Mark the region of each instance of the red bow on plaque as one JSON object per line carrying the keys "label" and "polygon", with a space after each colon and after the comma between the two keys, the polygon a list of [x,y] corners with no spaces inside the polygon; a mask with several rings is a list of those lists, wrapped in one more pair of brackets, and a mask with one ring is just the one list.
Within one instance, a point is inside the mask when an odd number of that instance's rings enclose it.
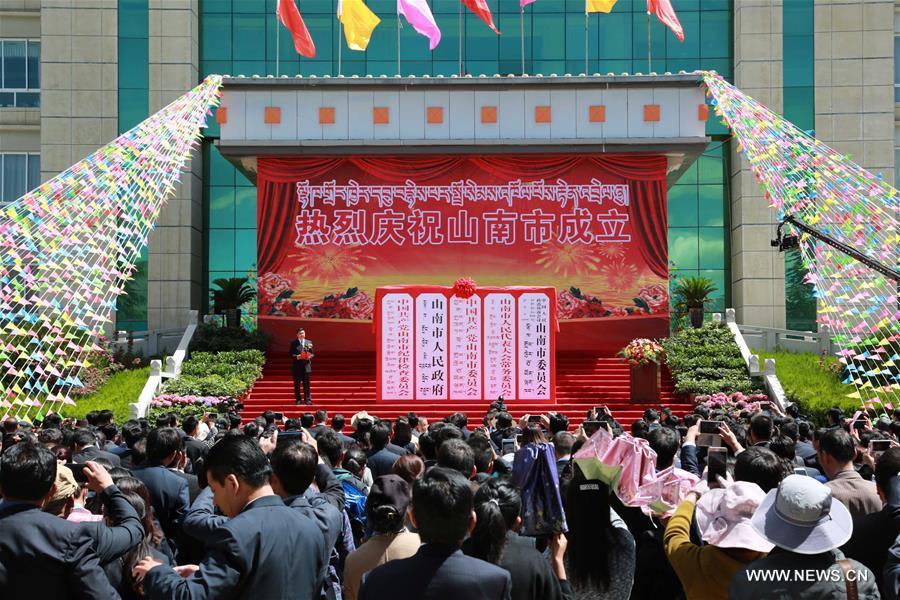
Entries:
{"label": "red bow on plaque", "polygon": [[454,295],[462,299],[468,299],[476,293],[477,286],[475,281],[470,278],[459,278],[454,283],[452,290]]}

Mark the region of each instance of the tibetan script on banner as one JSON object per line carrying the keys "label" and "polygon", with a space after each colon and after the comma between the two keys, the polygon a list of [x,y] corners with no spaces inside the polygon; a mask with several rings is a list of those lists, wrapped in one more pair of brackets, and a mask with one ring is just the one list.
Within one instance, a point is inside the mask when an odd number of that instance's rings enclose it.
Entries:
{"label": "tibetan script on banner", "polygon": [[503,293],[487,294],[484,300],[485,322],[484,346],[485,384],[485,397],[495,399],[501,395],[506,399],[515,397],[516,389],[516,356],[517,352],[515,310],[516,304],[514,297],[510,294]]}
{"label": "tibetan script on banner", "polygon": [[446,185],[420,185],[408,179],[403,185],[361,185],[351,178],[346,185],[339,185],[333,180],[314,186],[308,181],[296,182],[297,197],[303,208],[313,208],[318,204],[351,208],[361,204],[375,204],[380,208],[391,208],[396,202],[412,209],[418,204],[437,203],[460,207],[464,207],[467,202],[487,202],[504,203],[511,208],[514,202],[536,200],[557,203],[563,208],[571,206],[577,209],[581,202],[602,204],[608,201],[620,207],[629,206],[629,190],[626,184],[605,184],[594,178],[587,184],[570,184],[560,178],[551,184],[542,180],[527,182],[517,180],[499,185],[482,185],[470,179],[454,181]]}
{"label": "tibetan script on banner", "polygon": [[401,400],[412,400],[414,396],[413,391],[413,358],[414,354],[413,331],[413,299],[411,295],[403,293],[386,294],[382,300],[381,322],[382,327],[381,347],[380,351],[382,367],[381,376],[381,396]]}
{"label": "tibetan script on banner", "polygon": [[452,399],[482,399],[482,299],[476,295],[464,300],[453,295],[450,300],[450,394]]}
{"label": "tibetan script on banner", "polygon": [[416,397],[420,399],[446,399],[448,394],[447,359],[447,298],[442,294],[421,294],[416,299],[415,353],[416,361]]}
{"label": "tibetan script on banner", "polygon": [[544,400],[550,398],[550,336],[549,325],[550,303],[546,294],[524,293],[518,299],[519,362],[518,399],[527,399]]}

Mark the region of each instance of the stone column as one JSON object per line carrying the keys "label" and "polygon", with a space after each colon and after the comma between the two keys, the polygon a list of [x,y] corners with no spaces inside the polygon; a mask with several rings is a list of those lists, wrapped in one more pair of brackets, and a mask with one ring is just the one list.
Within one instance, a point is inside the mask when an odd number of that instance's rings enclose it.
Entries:
{"label": "stone column", "polygon": [[[148,257],[148,325],[150,329],[180,327],[187,325],[188,310],[201,308],[203,286],[202,281],[204,251],[202,189],[202,159],[197,149],[173,196],[163,208],[156,228],[150,235]],[[149,0],[149,56],[150,60],[149,109],[152,114],[199,83],[199,0]]]}
{"label": "stone column", "polygon": [[843,154],[850,154],[853,161],[876,174],[881,173],[887,182],[894,184],[894,31],[894,0],[816,0],[815,5],[815,76],[816,92],[815,121],[817,138]]}
{"label": "stone column", "polygon": [[[762,188],[749,168],[749,162],[736,152],[736,144],[732,144],[731,187],[732,296],[737,321],[742,324],[783,328],[785,324],[784,256],[769,246],[777,225],[777,213],[769,207]],[[736,86],[777,113],[783,113],[782,24],[782,0],[741,0],[734,4],[734,73]]]}
{"label": "stone column", "polygon": [[42,0],[40,4],[41,34],[41,180],[47,180],[114,139],[117,134],[117,95],[118,85],[117,62],[117,0]]}

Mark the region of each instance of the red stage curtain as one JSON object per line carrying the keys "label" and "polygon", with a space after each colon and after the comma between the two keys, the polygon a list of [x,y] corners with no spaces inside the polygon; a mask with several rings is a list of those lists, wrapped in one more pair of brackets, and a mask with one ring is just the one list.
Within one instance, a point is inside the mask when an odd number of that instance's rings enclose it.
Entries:
{"label": "red stage curtain", "polygon": [[663,278],[669,278],[668,263],[668,235],[667,204],[665,200],[659,202],[655,198],[661,198],[665,199],[666,191],[665,179],[647,181],[629,180],[630,196],[630,211],[632,224],[635,234],[644,241],[639,246],[641,253],[652,272]]}
{"label": "red stage curtain", "polygon": [[555,178],[584,162],[595,164],[599,170],[616,174],[628,180],[631,194],[630,210],[635,233],[646,241],[639,248],[654,274],[668,277],[667,248],[667,211],[665,202],[650,201],[655,197],[666,197],[666,158],[658,155],[583,155],[565,154],[537,155],[520,155],[382,156],[350,157],[269,157],[259,159],[258,184],[258,271],[262,273],[277,270],[278,265],[272,263],[279,255],[279,249],[290,243],[294,227],[293,218],[295,197],[294,182],[323,176],[340,165],[344,161],[348,161],[379,178],[387,180],[408,179],[425,182],[459,168],[464,161],[471,160],[481,169],[503,178],[530,180]]}

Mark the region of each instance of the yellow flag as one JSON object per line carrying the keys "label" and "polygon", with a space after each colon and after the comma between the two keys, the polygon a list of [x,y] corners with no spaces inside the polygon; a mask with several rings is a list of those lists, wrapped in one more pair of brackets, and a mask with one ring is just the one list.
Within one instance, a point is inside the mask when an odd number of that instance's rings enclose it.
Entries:
{"label": "yellow flag", "polygon": [[609,13],[613,8],[617,1],[618,0],[586,0],[586,13]]}
{"label": "yellow flag", "polygon": [[343,26],[346,41],[349,48],[354,50],[365,51],[369,43],[373,31],[381,21],[364,3],[363,0],[341,0],[338,5],[338,17]]}

